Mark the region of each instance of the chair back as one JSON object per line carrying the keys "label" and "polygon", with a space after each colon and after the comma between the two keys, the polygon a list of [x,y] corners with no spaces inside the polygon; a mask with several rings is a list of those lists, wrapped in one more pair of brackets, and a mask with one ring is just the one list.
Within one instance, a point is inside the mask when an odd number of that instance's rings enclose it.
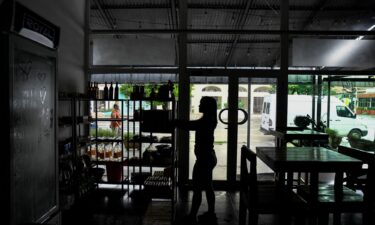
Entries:
{"label": "chair back", "polygon": [[240,184],[241,192],[247,195],[249,202],[250,203],[255,205],[257,202],[258,191],[257,182],[257,164],[256,157],[257,159],[256,153],[255,153],[245,146],[242,146],[241,151],[241,165]]}
{"label": "chair back", "polygon": [[355,190],[361,190],[364,192],[364,196],[365,200],[370,204],[375,204],[375,195],[373,191],[375,187],[375,160],[374,155],[371,151],[367,151],[359,149],[346,146],[338,145],[338,152],[352,157],[363,161],[364,164],[367,164],[367,169],[362,169],[361,171],[354,173],[347,173],[346,182],[347,180],[347,186]]}

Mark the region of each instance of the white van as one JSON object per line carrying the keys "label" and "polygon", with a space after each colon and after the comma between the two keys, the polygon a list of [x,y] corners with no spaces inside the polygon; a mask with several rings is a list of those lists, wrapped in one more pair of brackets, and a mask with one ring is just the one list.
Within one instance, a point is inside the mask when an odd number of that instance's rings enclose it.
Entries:
{"label": "white van", "polygon": [[[353,135],[361,137],[366,136],[368,132],[367,126],[363,124],[360,120],[356,118],[356,114],[354,113],[342,102],[337,98],[331,95],[330,104],[330,120],[329,127],[337,131],[339,136],[348,136]],[[294,118],[297,116],[304,116],[308,115],[312,116],[312,97],[307,95],[288,95],[288,108],[287,127],[297,127],[294,123]],[[275,129],[276,115],[276,96],[275,94],[264,97],[263,107],[262,112],[261,131],[267,134],[270,129]],[[324,124],[327,125],[327,97],[322,95],[321,114],[321,119]]]}

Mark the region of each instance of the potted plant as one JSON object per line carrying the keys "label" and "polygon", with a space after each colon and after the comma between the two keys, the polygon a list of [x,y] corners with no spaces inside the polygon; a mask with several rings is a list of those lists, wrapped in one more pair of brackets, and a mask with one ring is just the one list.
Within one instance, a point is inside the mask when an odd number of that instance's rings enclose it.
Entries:
{"label": "potted plant", "polygon": [[338,147],[342,140],[342,136],[339,136],[337,131],[335,130],[330,128],[326,128],[325,131],[325,133],[327,133],[329,137],[329,146],[333,149],[337,149],[337,147]]}

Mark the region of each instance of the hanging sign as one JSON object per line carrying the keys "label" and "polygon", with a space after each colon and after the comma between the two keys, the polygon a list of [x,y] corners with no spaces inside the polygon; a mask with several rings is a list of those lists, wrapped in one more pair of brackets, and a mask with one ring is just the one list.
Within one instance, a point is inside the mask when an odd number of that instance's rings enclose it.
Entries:
{"label": "hanging sign", "polygon": [[2,15],[1,17],[2,21],[5,21],[5,25],[1,26],[2,30],[6,30],[11,31],[51,48],[57,48],[59,42],[60,28],[50,22],[24,6],[17,2],[10,1],[6,1],[1,7],[0,11]]}

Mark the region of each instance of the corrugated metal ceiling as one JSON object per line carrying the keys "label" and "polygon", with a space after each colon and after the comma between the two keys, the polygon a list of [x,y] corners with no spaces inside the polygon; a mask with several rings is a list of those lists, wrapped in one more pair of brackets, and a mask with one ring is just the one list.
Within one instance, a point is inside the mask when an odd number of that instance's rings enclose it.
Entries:
{"label": "corrugated metal ceiling", "polygon": [[[188,34],[188,66],[273,66],[278,65],[280,50],[280,39],[278,35],[239,35],[225,34]],[[187,29],[201,29],[274,30],[280,29],[280,0],[187,0],[188,8],[187,12],[188,20]],[[178,12],[178,0],[92,0],[91,21],[91,29],[105,29],[109,30],[126,29],[158,29],[165,30],[177,28]],[[309,0],[305,1],[295,0],[290,0],[290,18],[289,29],[294,30],[367,30],[370,25],[375,24],[375,1],[371,0],[357,1],[353,0]],[[177,37],[172,34],[165,34],[163,38],[174,39],[177,47]],[[149,34],[135,34],[133,35],[125,35],[126,38],[138,38]],[[121,38],[122,35],[105,36],[105,38]],[[373,36],[368,38],[375,39]]]}

